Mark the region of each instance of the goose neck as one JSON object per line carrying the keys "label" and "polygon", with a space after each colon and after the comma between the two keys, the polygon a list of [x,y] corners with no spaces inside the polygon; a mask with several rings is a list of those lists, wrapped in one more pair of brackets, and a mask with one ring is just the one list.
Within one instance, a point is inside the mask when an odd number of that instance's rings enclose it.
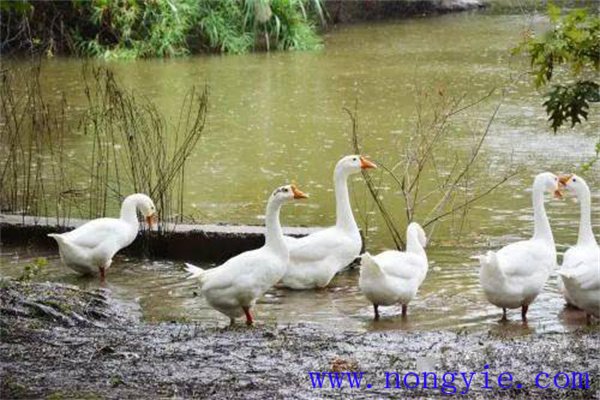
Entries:
{"label": "goose neck", "polygon": [[580,203],[580,221],[577,245],[597,244],[593,233],[591,221],[591,194],[588,187],[584,186],[583,188],[577,191],[577,197]]}
{"label": "goose neck", "polygon": [[272,199],[267,205],[265,221],[266,228],[265,241],[265,246],[273,249],[282,253],[287,252],[287,248],[285,244],[282,230],[280,222],[280,211],[282,203]]}
{"label": "goose neck", "polygon": [[120,213],[120,219],[137,228],[139,224],[137,216],[138,200],[135,195],[130,195],[123,201]]}
{"label": "goose neck", "polygon": [[348,182],[349,175],[340,169],[336,169],[334,176],[334,186],[336,201],[336,225],[337,227],[347,231],[358,230],[358,227],[355,221],[350,202],[348,187]]}
{"label": "goose neck", "polygon": [[425,251],[420,242],[418,237],[416,233],[410,231],[407,235],[406,251],[414,254],[421,255],[425,254]]}
{"label": "goose neck", "polygon": [[554,243],[553,237],[549,221],[546,212],[544,202],[544,188],[539,185],[534,185],[532,198],[533,200],[534,224],[534,234],[533,238],[543,240],[549,243]]}

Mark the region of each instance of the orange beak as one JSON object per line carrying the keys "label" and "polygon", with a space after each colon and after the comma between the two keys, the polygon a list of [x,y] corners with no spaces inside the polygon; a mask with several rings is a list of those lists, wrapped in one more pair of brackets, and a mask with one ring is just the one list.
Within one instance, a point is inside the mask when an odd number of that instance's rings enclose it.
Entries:
{"label": "orange beak", "polygon": [[570,179],[571,179],[572,175],[573,174],[565,174],[559,176],[559,182],[561,186],[565,187]]}
{"label": "orange beak", "polygon": [[295,185],[291,185],[291,188],[294,195],[294,199],[301,199],[308,198],[309,196],[298,189]]}
{"label": "orange beak", "polygon": [[554,191],[554,197],[557,199],[562,199],[563,197],[562,191],[559,189]]}
{"label": "orange beak", "polygon": [[158,218],[156,214],[153,214],[146,216],[146,222],[150,229],[152,229],[154,224],[155,224],[158,222]]}
{"label": "orange beak", "polygon": [[563,191],[570,180],[572,176],[572,174],[565,174],[559,176],[559,189],[557,189],[554,193],[554,197],[560,199],[564,198],[563,197]]}
{"label": "orange beak", "polygon": [[377,168],[376,164],[375,164],[369,160],[362,156],[360,156],[361,165],[361,169],[364,169]]}

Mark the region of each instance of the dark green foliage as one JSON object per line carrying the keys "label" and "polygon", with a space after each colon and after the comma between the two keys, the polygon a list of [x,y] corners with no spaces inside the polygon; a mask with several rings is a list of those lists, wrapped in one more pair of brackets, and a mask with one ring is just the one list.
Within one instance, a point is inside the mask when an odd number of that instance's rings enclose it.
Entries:
{"label": "dark green foliage", "polygon": [[97,0],[90,1],[72,0],[59,2],[44,2],[22,1],[1,3],[0,40],[2,52],[32,50],[43,52],[49,56],[59,53],[85,55],[108,58],[175,57],[198,51],[212,51],[234,53],[241,53],[256,49],[306,50],[318,48],[321,43],[314,26],[317,20],[324,24],[324,18],[321,0]]}
{"label": "dark green foliage", "polygon": [[553,129],[555,131],[565,123],[570,122],[572,127],[581,122],[582,117],[587,120],[589,105],[590,102],[600,102],[599,84],[591,81],[579,81],[569,85],[554,85],[551,90],[547,95],[548,99],[542,104],[544,105]]}
{"label": "dark green foliage", "polygon": [[561,9],[551,4],[547,7],[552,28],[539,38],[529,34],[516,52],[526,51],[530,57],[532,71],[536,86],[540,87],[558,81],[563,83],[555,83],[546,95],[547,99],[544,103],[553,130],[555,131],[566,123],[570,123],[571,127],[582,122],[582,118],[587,120],[590,103],[598,102],[600,98],[598,91],[597,73],[600,69],[600,17],[595,13],[589,12],[585,9],[574,9],[565,16],[561,16]]}
{"label": "dark green foliage", "polygon": [[77,8],[90,8],[91,14],[89,18],[97,29],[97,34],[93,39],[76,32],[77,43],[82,53],[107,58],[117,57],[122,58],[169,57],[187,54],[187,34],[193,26],[197,14],[198,2],[193,0],[155,1],[121,0],[117,1],[105,0],[96,0],[90,3],[74,3]]}

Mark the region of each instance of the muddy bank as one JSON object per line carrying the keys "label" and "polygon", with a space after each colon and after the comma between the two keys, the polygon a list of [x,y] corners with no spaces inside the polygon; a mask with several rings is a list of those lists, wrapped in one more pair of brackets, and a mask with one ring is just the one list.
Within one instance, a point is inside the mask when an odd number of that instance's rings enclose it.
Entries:
{"label": "muddy bank", "polygon": [[[214,262],[222,262],[242,252],[260,247],[264,244],[265,227],[261,226],[245,226],[208,224],[200,225],[179,224],[177,225],[161,225],[161,231],[141,231],[133,244],[122,250],[123,254],[135,257],[147,257],[177,260],[190,260]],[[88,220],[72,219],[58,223],[56,219],[40,217],[9,215],[0,215],[0,242],[5,245],[20,246],[35,246],[45,249],[57,249],[56,242],[51,238],[47,237],[47,233],[66,232],[84,224]],[[299,237],[314,232],[320,228],[286,227],[283,234]]]}
{"label": "muddy bank", "polygon": [[[521,388],[482,390],[483,376],[477,373],[466,398],[597,398],[600,393],[599,330],[585,328],[574,334],[550,334],[511,338],[488,333],[421,332],[358,333],[338,331],[334,327],[304,324],[288,326],[258,324],[251,328],[216,329],[188,323],[149,324],[135,320],[114,302],[106,290],[88,292],[66,285],[23,283],[4,280],[0,289],[1,341],[0,346],[1,398],[172,398],[294,398],[303,399],[341,397],[381,398],[388,395],[407,397],[440,397],[441,389],[417,389],[385,388],[385,372],[438,371],[441,375],[446,371],[482,371],[488,363],[490,381],[495,382],[501,372],[510,371]],[[361,371],[366,372],[362,389],[313,389],[307,371]],[[533,380],[540,370],[552,375],[560,371],[589,371],[590,388],[586,390],[536,389]],[[454,385],[458,392],[465,391],[465,387],[458,378]],[[364,387],[368,381],[372,388]]]}
{"label": "muddy bank", "polygon": [[484,8],[487,4],[482,0],[388,0],[384,1],[366,0],[353,1],[339,0],[326,0],[324,4],[330,20],[333,23],[348,23],[364,21],[387,20],[448,13],[464,11],[474,9]]}

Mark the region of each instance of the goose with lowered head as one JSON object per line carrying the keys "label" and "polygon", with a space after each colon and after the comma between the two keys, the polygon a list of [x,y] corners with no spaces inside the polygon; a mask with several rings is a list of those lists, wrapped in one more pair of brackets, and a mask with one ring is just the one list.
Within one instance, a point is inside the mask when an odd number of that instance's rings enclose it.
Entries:
{"label": "goose with lowered head", "polygon": [[589,187],[583,178],[573,174],[561,176],[559,180],[562,186],[575,194],[580,203],[580,219],[577,243],[565,252],[562,265],[558,272],[561,278],[559,284],[564,295],[568,301],[586,312],[589,323],[592,315],[600,318],[600,249],[593,233],[591,219],[591,195]]}
{"label": "goose with lowered head", "polygon": [[292,200],[309,197],[292,185],[287,185],[276,189],[270,196],[267,204],[265,221],[266,225],[265,244],[260,248],[242,253],[230,259],[223,264],[215,268],[205,270],[190,264],[186,264],[187,269],[191,274],[190,279],[195,278],[199,280],[201,292],[210,306],[229,317],[232,326],[235,322],[235,318],[245,315],[247,324],[251,325],[253,321],[251,310],[257,300],[261,296],[282,278],[286,270],[289,259],[289,252],[282,233],[279,216],[282,205]]}
{"label": "goose with lowered head", "polygon": [[426,276],[428,269],[428,262],[425,250],[426,242],[425,232],[419,224],[412,222],[407,228],[407,244],[405,252],[393,250],[385,251],[375,256],[371,256],[368,252],[362,255],[359,282],[359,286],[362,292],[373,304],[375,320],[379,320],[379,313],[378,309],[379,305],[387,306],[400,303],[402,307],[402,316],[406,317],[408,303],[415,297],[419,288]]}
{"label": "goose with lowered head", "polygon": [[334,171],[334,186],[336,202],[336,225],[319,231],[301,238],[285,237],[290,253],[290,259],[286,273],[281,282],[283,286],[294,289],[305,289],[322,288],[328,285],[335,274],[347,266],[359,256],[362,246],[362,239],[353,215],[350,202],[347,182],[349,177],[360,172],[365,169],[376,168],[376,165],[361,155],[350,155],[342,158],[337,164]]}
{"label": "goose with lowered head", "polygon": [[534,220],[534,233],[531,239],[510,244],[495,252],[490,250],[486,255],[479,256],[481,266],[480,273],[480,282],[486,297],[489,302],[503,309],[503,315],[502,320],[506,320],[506,309],[521,308],[521,315],[524,323],[527,319],[526,315],[529,306],[540,293],[550,274],[556,265],[556,251],[552,232],[544,205],[544,193],[549,192],[560,198],[560,190],[558,177],[552,173],[546,172],[537,175],[534,180],[532,191]]}
{"label": "goose with lowered head", "polygon": [[138,209],[146,220],[147,224],[151,227],[156,220],[156,208],[153,202],[147,195],[138,193],[126,197],[122,204],[119,218],[101,218],[92,220],[73,230],[62,234],[48,234],[48,236],[54,238],[58,244],[61,258],[64,264],[76,271],[83,274],[94,274],[99,273],[101,281],[105,279],[105,275],[112,262],[113,256],[120,250],[130,245],[135,239],[138,233],[139,227],[137,213]]}

